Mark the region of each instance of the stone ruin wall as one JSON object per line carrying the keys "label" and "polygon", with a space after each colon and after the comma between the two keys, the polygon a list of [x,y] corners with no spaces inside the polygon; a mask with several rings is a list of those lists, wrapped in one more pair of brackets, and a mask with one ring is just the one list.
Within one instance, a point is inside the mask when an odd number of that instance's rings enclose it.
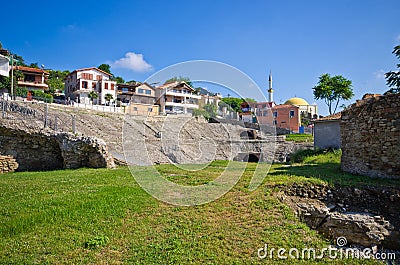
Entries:
{"label": "stone ruin wall", "polygon": [[13,157],[19,166],[17,171],[48,170],[85,167],[98,168],[104,167],[111,168],[115,166],[113,158],[108,152],[106,144],[102,140],[92,137],[80,136],[76,136],[70,133],[57,133],[45,130],[41,131],[17,128],[12,128],[4,124],[0,126],[0,154]]}
{"label": "stone ruin wall", "polygon": [[0,173],[6,173],[13,172],[18,168],[18,164],[16,161],[16,159],[11,156],[1,156],[0,154]]}
{"label": "stone ruin wall", "polygon": [[400,178],[400,94],[387,94],[382,96],[375,96],[358,101],[349,108],[342,112],[341,129],[342,152],[341,167],[346,172],[374,177],[379,177]]}

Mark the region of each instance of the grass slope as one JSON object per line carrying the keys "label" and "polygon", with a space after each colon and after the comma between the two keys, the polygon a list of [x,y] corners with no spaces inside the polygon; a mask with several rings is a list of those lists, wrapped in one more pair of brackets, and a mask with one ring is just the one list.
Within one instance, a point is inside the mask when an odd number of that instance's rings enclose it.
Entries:
{"label": "grass slope", "polygon": [[[324,260],[320,261],[300,260],[289,260],[268,259],[260,260],[257,256],[257,250],[267,242],[270,248],[322,248],[328,246],[330,242],[311,230],[297,219],[289,208],[271,195],[271,191],[281,184],[289,185],[295,182],[361,185],[365,183],[365,178],[351,176],[340,172],[338,168],[339,154],[328,153],[307,158],[303,163],[290,166],[274,164],[263,185],[251,193],[247,188],[256,164],[249,164],[239,183],[229,192],[219,199],[211,203],[193,207],[178,207],[159,202],[143,191],[131,175],[127,167],[122,167],[115,170],[97,169],[86,169],[45,172],[25,172],[0,175],[0,264],[260,264],[308,264],[312,263],[355,264],[366,264],[367,260]],[[171,165],[161,165],[157,168],[166,177],[174,181],[190,185],[197,185],[216,178],[228,162],[222,161],[215,161],[202,172],[191,172],[180,170]],[[384,185],[398,185],[398,182],[386,181]],[[373,184],[378,181],[370,180]]]}

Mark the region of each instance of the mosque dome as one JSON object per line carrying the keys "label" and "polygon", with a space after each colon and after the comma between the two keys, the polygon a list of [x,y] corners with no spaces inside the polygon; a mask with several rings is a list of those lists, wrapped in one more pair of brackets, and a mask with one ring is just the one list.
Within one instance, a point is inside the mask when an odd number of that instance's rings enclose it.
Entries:
{"label": "mosque dome", "polygon": [[305,105],[309,105],[309,103],[305,100],[303,98],[293,97],[295,98],[291,98],[286,101],[285,104],[288,104],[298,106]]}

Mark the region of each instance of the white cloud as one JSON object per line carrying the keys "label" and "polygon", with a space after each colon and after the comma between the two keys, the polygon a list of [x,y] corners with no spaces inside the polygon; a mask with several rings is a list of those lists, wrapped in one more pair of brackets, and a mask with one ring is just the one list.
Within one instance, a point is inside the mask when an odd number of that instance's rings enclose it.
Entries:
{"label": "white cloud", "polygon": [[374,73],[375,78],[378,79],[385,79],[385,73],[387,72],[382,69],[381,69],[375,72]]}
{"label": "white cloud", "polygon": [[400,41],[400,36],[399,34],[396,38],[396,41]]}
{"label": "white cloud", "polygon": [[143,55],[144,54],[137,54],[133,52],[127,52],[124,57],[117,60],[110,65],[114,68],[122,68],[132,70],[138,72],[145,72],[150,71],[153,69],[152,65],[151,65],[144,60]]}

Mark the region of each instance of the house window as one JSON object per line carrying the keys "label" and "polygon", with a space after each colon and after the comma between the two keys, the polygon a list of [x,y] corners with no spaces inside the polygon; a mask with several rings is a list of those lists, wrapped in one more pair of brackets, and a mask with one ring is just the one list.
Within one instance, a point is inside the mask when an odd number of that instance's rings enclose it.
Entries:
{"label": "house window", "polygon": [[115,84],[113,82],[111,85],[111,90],[115,90],[114,89]]}
{"label": "house window", "polygon": [[88,82],[86,81],[82,81],[82,88],[87,89],[88,87]]}
{"label": "house window", "polygon": [[24,77],[24,82],[35,82],[35,76],[33,75],[25,74]]}
{"label": "house window", "polygon": [[96,82],[92,82],[92,89],[95,89],[96,85]]}
{"label": "house window", "polygon": [[86,73],[82,73],[81,77],[82,79],[93,80],[93,74]]}
{"label": "house window", "polygon": [[147,90],[145,91],[147,95],[151,95],[151,90]]}
{"label": "house window", "polygon": [[136,111],[138,110],[137,107],[134,107],[133,110]]}
{"label": "house window", "polygon": [[140,89],[139,88],[138,93],[143,94],[144,94],[144,89]]}
{"label": "house window", "polygon": [[98,81],[102,80],[102,76],[101,75],[97,75],[97,79]]}
{"label": "house window", "polygon": [[277,125],[277,120],[274,120],[273,123],[275,125]]}
{"label": "house window", "polygon": [[105,89],[108,89],[108,83],[105,83]]}
{"label": "house window", "polygon": [[289,113],[290,118],[293,118],[295,114],[295,111],[294,110],[290,110],[290,115]]}
{"label": "house window", "polygon": [[152,108],[148,108],[148,112],[152,112],[154,110]]}
{"label": "house window", "polygon": [[278,117],[278,115],[277,111],[274,111],[273,113],[273,117],[276,118]]}

